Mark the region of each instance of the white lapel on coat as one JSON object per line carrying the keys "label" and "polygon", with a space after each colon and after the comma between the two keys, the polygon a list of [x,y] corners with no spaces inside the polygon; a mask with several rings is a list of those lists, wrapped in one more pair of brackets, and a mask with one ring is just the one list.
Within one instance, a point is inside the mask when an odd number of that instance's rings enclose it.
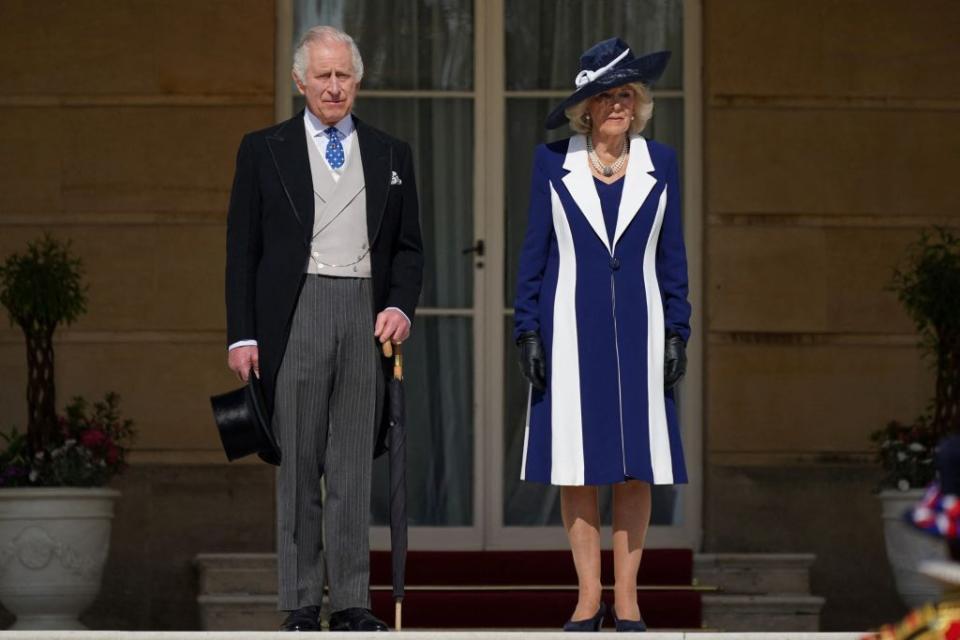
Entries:
{"label": "white lapel on coat", "polygon": [[570,140],[563,168],[569,172],[562,179],[571,196],[598,237],[611,253],[611,248],[604,221],[600,201],[591,171],[589,167],[586,146],[586,139],[584,135],[574,135]]}
{"label": "white lapel on coat", "polygon": [[655,170],[648,148],[647,141],[639,135],[631,137],[630,155],[624,179],[625,181],[618,212],[616,228],[614,236],[614,248],[625,231],[636,215],[652,189],[656,184],[657,180],[648,173]]}

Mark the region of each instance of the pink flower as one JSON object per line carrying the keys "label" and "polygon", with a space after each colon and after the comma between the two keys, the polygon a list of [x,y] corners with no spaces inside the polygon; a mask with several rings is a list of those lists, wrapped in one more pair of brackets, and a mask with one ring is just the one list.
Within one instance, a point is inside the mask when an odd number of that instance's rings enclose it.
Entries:
{"label": "pink flower", "polygon": [[104,445],[108,441],[106,434],[102,431],[98,429],[88,429],[81,434],[80,439],[80,443],[85,447],[89,449],[95,449]]}
{"label": "pink flower", "polygon": [[112,465],[116,463],[119,457],[120,452],[118,447],[114,444],[110,443],[107,449],[106,455],[105,457],[108,464]]}

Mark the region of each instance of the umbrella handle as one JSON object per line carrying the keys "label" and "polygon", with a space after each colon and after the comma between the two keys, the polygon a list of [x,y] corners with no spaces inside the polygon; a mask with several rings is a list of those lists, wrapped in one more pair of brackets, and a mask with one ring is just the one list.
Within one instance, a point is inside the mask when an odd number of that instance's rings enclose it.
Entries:
{"label": "umbrella handle", "polygon": [[398,343],[395,348],[394,359],[394,378],[397,380],[403,380],[403,361],[402,346]]}
{"label": "umbrella handle", "polygon": [[395,344],[390,341],[387,341],[381,346],[384,357],[389,358],[393,358],[394,362],[394,368],[393,375],[395,380],[403,380],[403,364],[402,347],[400,343]]}
{"label": "umbrella handle", "polygon": [[394,627],[396,631],[402,631],[402,601],[398,598],[395,603],[395,622]]}

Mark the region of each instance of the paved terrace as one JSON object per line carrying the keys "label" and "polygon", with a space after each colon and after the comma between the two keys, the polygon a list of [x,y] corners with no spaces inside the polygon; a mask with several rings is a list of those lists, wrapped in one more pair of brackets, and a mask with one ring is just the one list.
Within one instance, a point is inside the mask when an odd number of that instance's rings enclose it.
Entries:
{"label": "paved terrace", "polygon": [[[386,637],[401,636],[406,640],[586,640],[597,637],[592,633],[575,633],[532,631],[410,631],[389,633],[354,633],[336,632],[302,633],[295,636],[277,632],[150,632],[114,631],[16,631],[0,632],[0,638],[8,640],[271,640],[312,637],[328,640],[382,640]],[[703,631],[670,631],[666,632],[649,632],[641,636],[644,640],[858,640],[864,635],[859,633],[781,632],[746,633],[742,632],[726,633]]]}

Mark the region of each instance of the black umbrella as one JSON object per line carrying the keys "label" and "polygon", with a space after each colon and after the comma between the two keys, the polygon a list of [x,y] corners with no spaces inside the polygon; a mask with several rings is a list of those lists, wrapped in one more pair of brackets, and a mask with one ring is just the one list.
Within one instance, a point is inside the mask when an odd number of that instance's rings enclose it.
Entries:
{"label": "black umbrella", "polygon": [[405,402],[403,386],[403,364],[400,344],[394,346],[388,341],[383,346],[384,356],[393,358],[394,364],[393,376],[389,383],[390,439],[389,455],[390,477],[390,522],[393,595],[395,603],[395,630],[401,630],[402,601],[405,593],[405,571],[407,547],[406,466],[406,451]]}

